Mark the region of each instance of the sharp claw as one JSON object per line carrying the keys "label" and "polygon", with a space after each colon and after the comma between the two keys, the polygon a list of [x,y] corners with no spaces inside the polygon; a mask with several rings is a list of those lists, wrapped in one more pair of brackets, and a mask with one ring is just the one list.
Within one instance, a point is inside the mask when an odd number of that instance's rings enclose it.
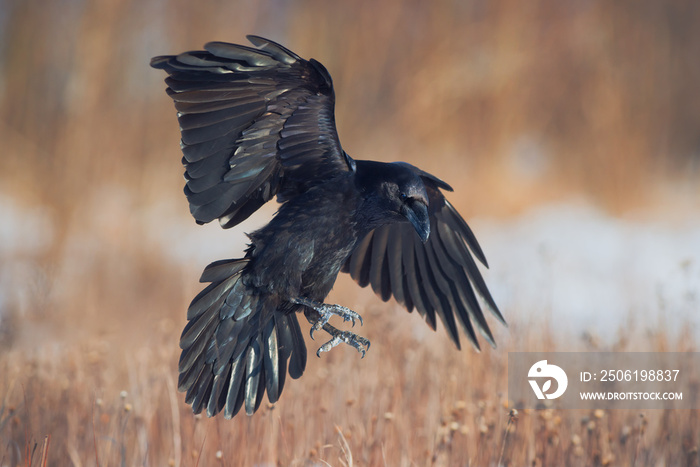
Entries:
{"label": "sharp claw", "polygon": [[320,320],[314,324],[310,329],[310,338],[311,336],[312,340],[315,340],[314,335],[315,332],[321,329],[323,324],[326,324],[322,321],[324,320]]}
{"label": "sharp claw", "polygon": [[356,324],[356,321],[359,320],[361,325],[363,325],[363,320],[360,314],[348,308],[338,305],[328,305],[324,304],[314,308],[308,301],[296,300],[297,303],[301,303],[314,309],[319,312],[319,318],[316,327],[317,330],[327,323],[333,315],[340,316],[344,322],[351,321],[353,328]]}
{"label": "sharp claw", "polygon": [[318,318],[311,327],[310,332],[311,339],[314,340],[314,335],[316,331],[323,329],[331,335],[331,339],[327,342],[320,346],[316,353],[319,358],[321,353],[326,352],[343,342],[353,347],[361,353],[361,358],[364,358],[370,345],[369,340],[348,331],[340,331],[329,324],[330,318],[334,315],[340,316],[344,322],[351,321],[353,329],[358,320],[363,327],[363,319],[360,314],[348,308],[338,305],[334,305],[320,304],[304,298],[295,298],[290,302],[305,306],[318,312]]}
{"label": "sharp claw", "polygon": [[366,354],[366,350],[369,349],[370,342],[367,339],[347,331],[340,331],[329,325],[324,325],[323,329],[327,331],[332,337],[329,341],[323,344],[316,353],[319,358],[322,352],[326,352],[343,342],[355,348],[361,354],[361,358],[364,358]]}

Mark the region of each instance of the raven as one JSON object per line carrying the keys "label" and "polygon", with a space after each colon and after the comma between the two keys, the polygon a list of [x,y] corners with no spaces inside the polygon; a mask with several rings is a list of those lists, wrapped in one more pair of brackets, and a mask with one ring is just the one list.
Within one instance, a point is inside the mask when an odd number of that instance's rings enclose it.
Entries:
{"label": "raven", "polygon": [[254,47],[211,41],[203,50],[153,58],[150,66],[167,71],[167,94],[174,100],[179,122],[186,182],[185,192],[193,216],[199,225],[218,219],[223,228],[234,227],[275,196],[281,205],[268,225],[248,235],[250,243],[243,258],[217,261],[206,267],[199,281],[211,283],[192,300],[187,312],[188,322],[181,335],[178,385],[196,414],[205,409],[209,417],[221,411],[230,419],[243,407],[250,416],[260,407],[265,391],[271,404],[277,402],[288,374],[296,379],[304,372],[307,355],[296,312],[303,312],[311,325],[311,336],[323,329],[331,338],[318,349],[317,356],[343,342],[357,349],[363,356],[371,343],[366,339],[328,324],[333,314],[353,324],[362,317],[348,308],[324,303],[340,271],[349,273],[362,287],[370,286],[385,302],[392,296],[410,311],[415,308],[433,330],[439,316],[450,338],[460,348],[458,325],[478,350],[475,327],[492,346],[496,346],[476,297],[475,290],[498,320],[506,324],[487,288],[472,256],[488,267],[481,248],[467,224],[440,191],[453,189],[440,179],[404,162],[386,163],[353,159],[341,148],[334,120],[334,91],[330,74],[318,60],[305,60],[279,44],[257,36],[247,36]]}

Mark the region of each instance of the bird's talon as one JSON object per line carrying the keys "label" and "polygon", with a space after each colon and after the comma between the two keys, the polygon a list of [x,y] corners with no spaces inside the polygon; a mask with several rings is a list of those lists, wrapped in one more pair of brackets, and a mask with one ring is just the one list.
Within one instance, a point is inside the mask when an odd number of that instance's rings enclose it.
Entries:
{"label": "bird's talon", "polygon": [[331,335],[331,339],[320,347],[317,351],[318,358],[322,352],[327,352],[342,342],[354,347],[357,351],[361,353],[361,358],[364,358],[370,342],[365,338],[348,331],[341,331],[327,324],[324,324],[323,329]]}
{"label": "bird's talon", "polygon": [[352,327],[354,327],[359,319],[360,325],[363,325],[363,320],[360,314],[348,308],[338,305],[319,304],[311,300],[304,298],[296,298],[291,300],[292,303],[303,305],[317,311],[319,316],[313,325],[313,330],[315,331],[320,329],[329,322],[330,318],[334,315],[340,316],[344,322],[351,321],[352,323]]}

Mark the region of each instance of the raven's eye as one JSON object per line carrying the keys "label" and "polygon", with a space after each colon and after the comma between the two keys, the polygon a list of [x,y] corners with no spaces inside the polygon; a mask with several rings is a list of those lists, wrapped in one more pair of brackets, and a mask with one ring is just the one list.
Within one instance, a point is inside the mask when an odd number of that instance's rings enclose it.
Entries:
{"label": "raven's eye", "polygon": [[402,201],[406,201],[408,197],[405,193],[400,193],[400,198]]}

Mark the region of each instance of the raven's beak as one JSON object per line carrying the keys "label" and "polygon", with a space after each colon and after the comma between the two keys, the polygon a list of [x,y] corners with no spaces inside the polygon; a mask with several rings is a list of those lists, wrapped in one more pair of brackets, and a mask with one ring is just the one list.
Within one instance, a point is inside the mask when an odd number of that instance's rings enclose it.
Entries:
{"label": "raven's beak", "polygon": [[421,239],[424,244],[428,240],[430,233],[430,221],[427,204],[419,200],[411,200],[406,204],[404,206],[404,215],[413,226]]}

